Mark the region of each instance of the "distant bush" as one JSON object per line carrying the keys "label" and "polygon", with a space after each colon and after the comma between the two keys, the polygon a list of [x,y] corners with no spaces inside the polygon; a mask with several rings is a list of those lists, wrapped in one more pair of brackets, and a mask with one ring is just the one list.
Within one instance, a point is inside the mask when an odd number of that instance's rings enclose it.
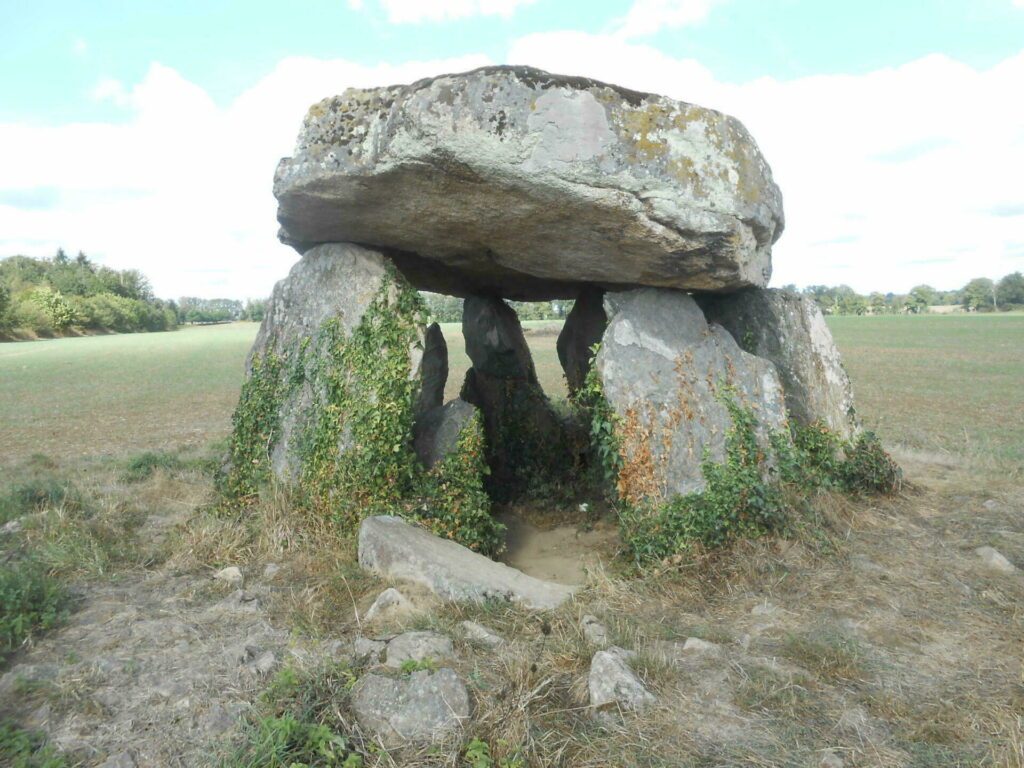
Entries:
{"label": "distant bush", "polygon": [[0,765],[16,768],[67,768],[68,764],[62,756],[48,743],[44,733],[24,730],[9,722],[0,722]]}

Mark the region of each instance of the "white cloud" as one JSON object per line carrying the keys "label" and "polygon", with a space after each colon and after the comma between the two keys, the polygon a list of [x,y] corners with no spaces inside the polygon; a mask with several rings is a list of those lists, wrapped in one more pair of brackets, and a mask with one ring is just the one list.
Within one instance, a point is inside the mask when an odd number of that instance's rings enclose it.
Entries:
{"label": "white cloud", "polygon": [[707,17],[715,5],[719,4],[722,0],[634,0],[616,34],[625,39],[653,34],[663,28],[675,28],[699,23]]}
{"label": "white cloud", "polygon": [[[385,10],[389,22],[397,24],[402,23],[436,22],[461,19],[476,16],[497,16],[508,19],[519,7],[531,4],[537,0],[379,0],[381,7]],[[363,0],[357,0],[361,6]]]}
{"label": "white cloud", "polygon": [[[939,55],[859,76],[819,76],[784,82],[766,78],[742,84],[721,83],[705,66],[612,36],[554,32],[520,39],[511,47],[507,60],[570,74],[581,74],[721,109],[742,119],[760,144],[784,193],[788,227],[775,248],[775,284],[849,283],[860,290],[905,290],[922,281],[944,288],[959,286],[977,275],[996,277],[1024,267],[1024,212],[1017,175],[1024,166],[1024,106],[1014,97],[1024,79],[1024,52],[982,72]],[[141,82],[129,86],[114,80],[98,83],[92,95],[124,107],[126,121],[59,125],[0,124],[0,254],[50,255],[60,245],[72,252],[80,248],[114,266],[140,268],[151,277],[160,295],[265,296],[297,256],[277,242],[272,177],[278,157],[289,154],[308,105],[347,87],[409,82],[431,74],[469,69],[489,63],[483,55],[457,59],[368,67],[345,61],[289,58],[227,106],[218,106],[204,90],[169,68],[155,63]]]}
{"label": "white cloud", "polygon": [[630,44],[616,37],[566,32],[534,35],[515,41],[508,59],[557,72],[585,75],[719,109],[740,118],[758,141],[783,192],[788,227],[774,249],[775,284],[848,283],[861,290],[905,290],[922,281],[944,288],[958,287],[974,276],[998,277],[1024,267],[1024,219],[1012,204],[1020,201],[1019,169],[1024,167],[1024,106],[1014,96],[1024,78],[1024,51],[982,72],[939,55],[858,76],[815,76],[785,82],[764,78],[738,85],[721,82],[695,60],[673,58],[652,47]]}
{"label": "white cloud", "polygon": [[472,56],[456,59],[367,67],[350,62],[292,58],[281,61],[273,71],[225,108],[218,107],[204,90],[164,65],[154,64],[142,81],[130,89],[115,81],[99,83],[92,95],[110,99],[130,110],[125,123],[82,123],[57,126],[0,123],[0,254],[51,255],[59,245],[72,252],[81,249],[110,266],[141,269],[150,277],[159,296],[267,296],[275,281],[283,277],[298,254],[276,241],[276,204],[270,190],[277,159],[290,153],[308,105],[351,86],[364,87],[410,81],[443,71],[458,71],[488,64],[486,57]]}

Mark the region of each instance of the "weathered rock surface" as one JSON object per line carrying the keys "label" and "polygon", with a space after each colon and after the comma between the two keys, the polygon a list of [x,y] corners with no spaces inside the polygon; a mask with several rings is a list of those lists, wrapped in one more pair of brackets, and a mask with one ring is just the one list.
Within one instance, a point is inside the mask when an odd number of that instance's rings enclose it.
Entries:
{"label": "weathered rock surface", "polygon": [[479,623],[468,620],[465,620],[459,623],[459,629],[465,639],[469,642],[475,645],[490,649],[496,649],[506,644],[505,639]]}
{"label": "weathered rock surface", "polygon": [[569,394],[574,393],[583,386],[590,367],[593,346],[601,340],[608,322],[603,303],[603,291],[593,288],[587,288],[580,293],[567,317],[557,340],[557,354],[566,377]]}
{"label": "weathered rock surface", "polygon": [[631,710],[641,710],[655,701],[655,697],[646,688],[627,662],[629,655],[622,648],[612,647],[596,652],[592,659],[588,680],[588,687],[591,706],[597,709],[615,706]]}
{"label": "weathered rock surface", "polygon": [[[381,253],[357,245],[332,243],[311,248],[292,269],[287,278],[276,285],[247,365],[247,372],[251,375],[254,363],[275,356],[297,366],[296,370],[281,369],[279,377],[300,377],[299,386],[281,386],[285,393],[279,408],[279,427],[276,433],[269,436],[269,452],[273,472],[280,479],[294,482],[301,470],[300,445],[304,431],[323,409],[325,383],[320,367],[329,356],[330,335],[321,333],[328,320],[337,324],[337,332],[344,338],[350,337],[375,299],[385,290],[388,278],[388,261]],[[434,361],[434,370],[440,369],[437,359],[446,353],[434,347],[439,334],[429,334],[423,327],[409,350],[410,375],[423,383],[416,400],[425,404],[440,403],[443,396],[444,382],[439,376],[421,377],[421,361],[426,358]],[[343,434],[338,446],[339,455],[351,449],[351,437]],[[394,301],[395,286],[391,285],[387,301]],[[301,364],[292,363],[302,349]]]}
{"label": "weathered rock surface", "polygon": [[452,541],[435,536],[422,528],[395,517],[377,516],[362,520],[358,542],[359,563],[363,568],[387,578],[410,581],[424,586],[445,600],[481,602],[491,599],[508,600],[535,609],[555,608],[569,598],[574,591],[572,587],[540,580],[478,554]]}
{"label": "weathered rock surface", "polygon": [[401,592],[394,588],[388,588],[379,595],[367,610],[364,619],[369,622],[397,613],[411,610],[411,603]]}
{"label": "weathered rock surface", "polygon": [[551,405],[539,384],[532,358],[515,311],[499,298],[472,296],[464,301],[462,328],[468,355],[472,362],[462,389],[461,398],[481,409],[485,428],[488,464],[492,473],[487,483],[494,491],[505,491],[518,486],[551,467],[550,459],[565,442],[563,423]]}
{"label": "weathered rock surface", "polygon": [[607,628],[602,624],[598,620],[595,616],[587,614],[581,618],[580,625],[584,638],[588,643],[599,648],[606,648],[610,645],[610,641]]}
{"label": "weathered rock surface", "polygon": [[847,441],[861,431],[855,410],[851,384],[822,313],[813,299],[778,289],[751,289],[728,295],[701,297],[700,302],[708,321],[723,326],[745,351],[771,361],[775,366],[783,385],[787,409],[792,418],[804,426],[819,422]]}
{"label": "weathered rock surface", "polygon": [[416,421],[415,429],[414,448],[421,462],[429,469],[454,451],[464,430],[471,422],[477,413],[476,407],[460,398],[456,399],[427,412]]}
{"label": "weathered rock surface", "polygon": [[610,285],[646,285],[713,291],[765,285],[770,274],[770,248],[783,229],[782,199],[768,166],[747,130],[735,118],[701,107],[581,78],[557,76],[526,67],[489,67],[462,74],[442,76],[403,86],[350,90],[311,106],[299,135],[294,155],[279,162],[274,187],[283,239],[302,249],[316,243],[349,241],[406,253],[397,263],[418,287],[461,295],[493,292],[509,298],[573,297],[581,281]]}
{"label": "weathered rock surface", "polygon": [[440,661],[454,658],[453,644],[450,638],[435,632],[427,631],[413,631],[400,634],[388,642],[385,651],[385,663],[387,667],[400,668],[407,661],[421,662],[426,661]]}
{"label": "weathered rock surface", "polygon": [[976,549],[976,553],[981,559],[984,564],[991,570],[1007,574],[1014,573],[1017,569],[1004,555],[994,548],[990,546],[984,546]]}
{"label": "weathered rock surface", "polygon": [[452,735],[470,715],[469,697],[465,686],[453,670],[445,668],[434,672],[423,670],[415,672],[407,677],[394,678],[372,673],[365,676],[357,683],[352,695],[352,705],[360,726],[381,739],[388,747],[408,742],[440,742]]}
{"label": "weathered rock surface", "polygon": [[628,501],[665,498],[702,490],[706,484],[700,466],[706,451],[715,462],[725,460],[725,436],[733,421],[721,398],[729,387],[740,405],[752,409],[762,430],[782,430],[787,417],[779,376],[770,362],[742,351],[725,328],[708,324],[692,296],[676,291],[648,288],[606,294],[606,306],[610,319],[596,363],[606,398],[621,420],[622,446],[626,459],[620,475],[620,491]]}

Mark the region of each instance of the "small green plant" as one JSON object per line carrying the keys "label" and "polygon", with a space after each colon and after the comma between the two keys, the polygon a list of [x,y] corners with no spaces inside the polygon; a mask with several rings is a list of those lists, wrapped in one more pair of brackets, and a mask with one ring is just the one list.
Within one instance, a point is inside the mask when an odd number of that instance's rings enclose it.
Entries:
{"label": "small green plant", "polygon": [[623,463],[621,453],[621,441],[617,433],[618,418],[604,394],[600,376],[597,369],[596,360],[600,344],[595,344],[591,349],[592,355],[589,369],[583,384],[573,397],[575,407],[582,415],[584,421],[588,424],[591,449],[593,456],[591,463],[597,485],[602,488],[608,498],[614,499],[617,494],[616,489],[620,471]]}
{"label": "small green plant", "polygon": [[902,471],[885,450],[874,432],[866,431],[859,435],[853,443],[845,449],[845,459],[841,468],[841,475],[844,486],[848,491],[859,493],[892,493],[898,490],[902,483]]}
{"label": "small green plant", "polygon": [[21,729],[11,722],[0,721],[0,765],[16,768],[67,768],[68,763],[51,745],[47,744],[45,736],[40,733]]}
{"label": "small green plant", "polygon": [[13,485],[0,498],[0,523],[48,508],[61,507],[70,510],[81,510],[84,505],[83,496],[73,484],[47,473]]}
{"label": "small green plant", "polygon": [[479,738],[474,738],[465,745],[463,755],[467,768],[524,768],[525,762],[521,757],[515,756],[498,759],[492,757],[489,743]]}
{"label": "small green plant", "polygon": [[351,669],[344,664],[328,664],[307,672],[290,666],[282,667],[260,697],[255,712],[243,729],[245,741],[232,755],[221,762],[222,768],[363,768],[363,758],[356,749],[353,740],[340,732],[341,723],[336,714],[344,705],[356,679]]}
{"label": "small green plant", "polygon": [[420,660],[410,658],[403,661],[400,666],[400,672],[404,675],[410,675],[415,672],[420,671],[427,671],[434,672],[437,668],[437,663],[432,659],[428,657]]}
{"label": "small green plant", "polygon": [[68,601],[67,592],[61,583],[49,575],[39,563],[32,559],[21,559],[10,563],[0,565],[0,657],[18,647],[35,634],[55,627],[65,618]]}
{"label": "small green plant", "polygon": [[144,481],[150,477],[158,470],[170,473],[181,472],[188,470],[212,471],[214,462],[209,459],[197,458],[184,458],[176,453],[168,452],[145,452],[130,459],[127,463],[122,478],[125,482],[131,483]]}

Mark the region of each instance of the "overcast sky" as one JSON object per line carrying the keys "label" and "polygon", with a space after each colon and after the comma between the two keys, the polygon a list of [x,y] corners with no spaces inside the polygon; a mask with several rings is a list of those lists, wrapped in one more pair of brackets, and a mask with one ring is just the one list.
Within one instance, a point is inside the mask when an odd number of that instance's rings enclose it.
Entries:
{"label": "overcast sky", "polygon": [[92,1],[0,0],[0,255],[51,256],[59,245],[115,267],[142,269],[163,298],[184,295],[243,297],[266,296],[298,256],[277,242],[272,177],[278,157],[289,154],[307,106],[351,86],[385,85],[495,63],[528,64],[560,73],[584,75],[720,109],[741,118],[758,142],[783,190],[788,227],[774,250],[774,284],[846,283],[861,291],[904,291],[921,282],[947,290],[978,276],[996,278],[1024,267],[1024,0],[494,0]]}

